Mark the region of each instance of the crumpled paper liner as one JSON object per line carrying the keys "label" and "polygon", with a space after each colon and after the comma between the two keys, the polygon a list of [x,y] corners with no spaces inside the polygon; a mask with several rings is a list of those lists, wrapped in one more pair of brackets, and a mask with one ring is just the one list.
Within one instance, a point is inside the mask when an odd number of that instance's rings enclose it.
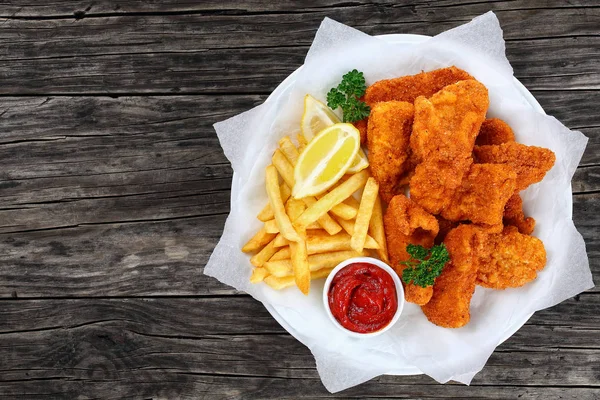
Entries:
{"label": "crumpled paper liner", "polygon": [[[552,306],[594,286],[583,239],[572,222],[571,179],[586,146],[587,138],[579,132],[570,130],[554,118],[534,110],[515,85],[512,68],[506,57],[501,28],[495,15],[489,12],[468,23],[424,41],[407,47],[387,43],[327,18],[322,22],[303,66],[286,88],[261,105],[215,125],[221,145],[235,172],[232,184],[231,210],[221,238],[204,270],[205,274],[252,296],[263,303],[289,332],[313,352],[322,382],[330,392],[337,392],[386,373],[425,373],[439,382],[453,380],[468,384],[476,373],[481,370],[496,347],[523,324],[533,312]],[[418,306],[407,303],[399,322],[383,335],[366,339],[349,338],[331,324],[324,312],[321,298],[322,282],[313,282],[310,295],[305,297],[295,288],[275,292],[263,284],[249,284],[251,269],[249,258],[239,249],[260,228],[261,222],[254,218],[268,200],[264,188],[264,171],[280,137],[298,131],[304,96],[307,92],[324,101],[329,88],[336,86],[343,74],[352,69],[363,71],[369,84],[381,79],[417,73],[451,65],[464,69],[487,86],[490,96],[489,117],[502,118],[512,127],[519,142],[549,148],[556,153],[557,161],[543,181],[522,192],[526,214],[535,218],[537,223],[534,235],[543,240],[547,251],[547,265],[536,280],[520,288],[498,291],[477,287],[471,305],[471,322],[461,329],[445,329],[429,323]]]}

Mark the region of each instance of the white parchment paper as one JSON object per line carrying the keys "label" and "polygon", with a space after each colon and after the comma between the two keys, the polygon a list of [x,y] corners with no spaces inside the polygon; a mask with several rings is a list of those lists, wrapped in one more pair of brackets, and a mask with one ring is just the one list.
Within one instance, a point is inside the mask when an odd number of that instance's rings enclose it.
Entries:
{"label": "white parchment paper", "polygon": [[[579,132],[570,130],[554,118],[533,110],[514,84],[513,71],[506,57],[502,31],[494,14],[490,12],[468,23],[408,48],[390,44],[329,19],[324,20],[307,55],[304,66],[282,94],[251,110],[215,125],[220,142],[235,172],[232,188],[231,211],[221,238],[204,270],[206,274],[252,296],[284,316],[283,325],[314,354],[321,379],[328,390],[335,392],[358,384],[382,374],[417,369],[441,382],[454,380],[468,384],[476,373],[482,369],[492,352],[506,336],[520,327],[532,312],[552,306],[594,286],[583,240],[572,222],[571,179],[586,146],[587,138]],[[263,284],[249,284],[251,269],[248,256],[241,253],[240,248],[261,226],[255,217],[268,200],[264,188],[264,171],[280,137],[298,131],[304,95],[308,93],[323,101],[329,88],[336,86],[343,74],[352,69],[363,71],[369,84],[381,79],[418,73],[452,65],[464,69],[487,86],[490,96],[489,117],[500,117],[513,128],[518,142],[550,148],[556,153],[557,161],[541,183],[532,186],[522,193],[526,213],[537,220],[534,235],[543,240],[547,251],[547,265],[535,281],[521,288],[498,291],[478,287],[472,300],[470,324],[460,329],[444,329],[429,323],[418,306],[407,304],[399,322],[386,334],[366,339],[350,338],[334,327],[325,315],[321,299],[322,283],[314,282],[307,298],[295,288],[275,292]]]}

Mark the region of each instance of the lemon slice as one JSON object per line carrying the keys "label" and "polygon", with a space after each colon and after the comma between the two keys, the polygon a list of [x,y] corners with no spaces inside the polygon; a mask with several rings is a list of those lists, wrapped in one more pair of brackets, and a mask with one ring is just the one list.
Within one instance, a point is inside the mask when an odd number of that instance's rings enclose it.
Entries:
{"label": "lemon slice", "polygon": [[342,121],[323,103],[314,98],[310,94],[306,94],[304,101],[304,112],[301,121],[301,132],[308,142],[309,142],[320,132],[324,129]]}
{"label": "lemon slice", "polygon": [[369,165],[368,159],[361,147],[358,152],[355,158],[353,163],[350,167],[346,172],[347,173],[356,173],[368,167]]}
{"label": "lemon slice", "polygon": [[360,148],[360,133],[353,125],[345,123],[338,123],[323,130],[311,140],[299,157],[294,170],[295,183],[292,192],[293,197],[297,199],[320,194],[335,184],[348,170],[353,163]]}

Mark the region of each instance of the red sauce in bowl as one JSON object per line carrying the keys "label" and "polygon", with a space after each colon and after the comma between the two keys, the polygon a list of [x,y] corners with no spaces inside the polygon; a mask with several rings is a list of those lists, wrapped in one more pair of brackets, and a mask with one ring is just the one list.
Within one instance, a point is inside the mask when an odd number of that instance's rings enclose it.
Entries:
{"label": "red sauce in bowl", "polygon": [[331,312],[337,321],[346,329],[359,333],[371,333],[381,330],[391,322],[398,308],[398,303],[395,283],[389,273],[375,265],[367,263],[353,263],[341,269],[332,280],[328,292],[328,301]]}

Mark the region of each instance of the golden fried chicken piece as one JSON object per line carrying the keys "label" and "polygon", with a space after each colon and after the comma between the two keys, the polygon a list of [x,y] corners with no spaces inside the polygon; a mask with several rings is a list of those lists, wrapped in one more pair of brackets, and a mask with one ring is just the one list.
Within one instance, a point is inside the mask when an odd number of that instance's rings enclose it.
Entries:
{"label": "golden fried chicken piece", "polygon": [[478,135],[476,139],[476,145],[497,145],[508,142],[515,142],[515,137],[513,131],[507,123],[500,119],[496,118],[486,119],[482,124]]}
{"label": "golden fried chicken piece", "polygon": [[360,136],[361,145],[365,145],[367,144],[368,126],[368,118],[367,118],[360,120],[353,123],[354,126],[359,130]]}
{"label": "golden fried chicken piece", "polygon": [[537,278],[537,272],[543,269],[546,263],[546,252],[542,241],[537,238],[519,233],[517,228],[511,226],[505,228],[501,234],[488,235],[487,244],[479,253],[479,268],[477,276],[477,284],[488,288],[501,289],[519,287]]}
{"label": "golden fried chicken piece", "polygon": [[459,158],[455,160],[441,160],[433,157],[415,167],[414,174],[410,180],[410,197],[427,211],[433,214],[439,214],[451,201],[455,192],[461,185],[464,176],[469,169],[473,161],[471,158]]}
{"label": "golden fried chicken piece", "polygon": [[[383,80],[376,82],[367,88],[365,96],[359,100],[363,100],[372,108],[377,102],[400,101],[414,103],[415,99],[420,96],[430,97],[431,96],[446,86],[462,80],[473,79],[467,72],[455,67],[449,67],[421,73],[415,75]],[[354,123],[354,126],[358,129],[361,134],[361,144],[366,143],[367,131],[367,118]]]}
{"label": "golden fried chicken piece", "polygon": [[478,133],[483,122],[489,105],[488,92],[485,86],[476,80],[464,80],[457,83],[447,86],[435,94],[429,99],[422,96],[415,100],[413,131],[410,140],[410,146],[418,161],[423,161],[434,155],[446,159],[465,158],[470,156]]}
{"label": "golden fried chicken piece", "polygon": [[453,221],[459,221],[468,220],[476,224],[495,225],[501,225],[505,206],[515,189],[516,174],[511,166],[502,164],[473,164],[464,178],[461,185],[456,191],[452,200],[447,207],[443,209],[441,214],[443,218]]}
{"label": "golden fried chicken piece", "polygon": [[401,178],[406,171],[409,154],[409,142],[412,128],[414,109],[412,104],[406,102],[390,101],[375,104],[370,112],[368,127],[368,142],[369,160],[372,173],[379,185],[381,198],[387,203],[395,195],[401,193],[401,188],[397,187]]}
{"label": "golden fried chicken piece", "polygon": [[473,77],[463,70],[453,66],[413,75],[379,81],[368,87],[364,97],[367,104],[372,105],[379,102],[395,100],[413,103],[417,97],[422,96],[429,97],[447,86],[463,80],[473,79]]}
{"label": "golden fried chicken piece", "polygon": [[448,233],[444,241],[451,259],[442,270],[441,274],[437,278],[433,287],[433,295],[430,301],[421,308],[430,322],[446,328],[460,328],[470,321],[470,301],[475,289],[478,268],[477,255],[480,250],[485,244],[485,234],[481,233],[478,228],[473,225],[460,225]]}
{"label": "golden fried chicken piece", "polygon": [[[415,244],[429,248],[433,246],[434,240],[439,231],[438,223],[435,217],[429,214],[415,203],[403,195],[397,195],[392,198],[384,216],[384,224],[391,265],[401,278],[404,267],[400,261],[408,261],[410,257],[406,250],[407,244]],[[404,285],[406,301],[421,305],[428,302],[432,294],[432,286],[425,288],[412,284]]]}
{"label": "golden fried chicken piece", "polygon": [[556,158],[554,153],[550,149],[532,146],[528,146],[515,142],[509,142],[498,145],[493,145],[475,146],[474,151],[474,159],[479,163],[507,164],[514,168],[517,175],[516,190],[520,191],[526,188],[530,185],[541,181],[547,172],[554,164]]}
{"label": "golden fried chicken piece", "polygon": [[520,233],[527,235],[529,235],[534,231],[536,220],[531,217],[525,217],[523,210],[523,201],[518,193],[514,193],[507,202],[504,210],[503,221],[504,225],[517,227]]}

